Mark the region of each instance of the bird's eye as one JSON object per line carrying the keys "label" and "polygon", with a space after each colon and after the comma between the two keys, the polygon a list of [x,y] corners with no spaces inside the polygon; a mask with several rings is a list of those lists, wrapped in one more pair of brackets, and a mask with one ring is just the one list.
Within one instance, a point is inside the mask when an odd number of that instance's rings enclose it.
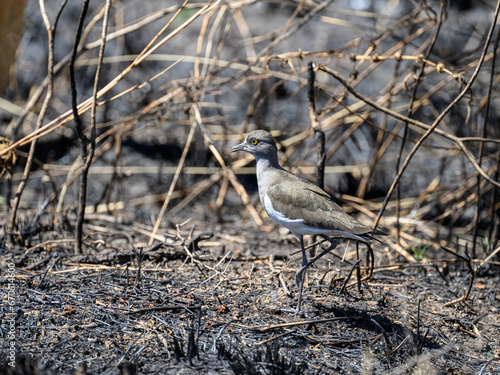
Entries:
{"label": "bird's eye", "polygon": [[251,138],[251,142],[253,145],[257,145],[259,141],[255,138],[253,138],[252,140]]}

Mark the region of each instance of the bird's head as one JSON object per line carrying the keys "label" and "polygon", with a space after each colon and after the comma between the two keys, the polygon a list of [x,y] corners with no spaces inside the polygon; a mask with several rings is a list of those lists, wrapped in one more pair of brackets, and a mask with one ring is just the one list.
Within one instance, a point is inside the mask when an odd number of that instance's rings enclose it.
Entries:
{"label": "bird's head", "polygon": [[256,130],[249,133],[246,138],[244,142],[237,145],[231,148],[231,152],[243,151],[252,154],[256,159],[263,158],[271,159],[275,159],[277,155],[277,148],[276,143],[272,135],[268,132],[264,130]]}

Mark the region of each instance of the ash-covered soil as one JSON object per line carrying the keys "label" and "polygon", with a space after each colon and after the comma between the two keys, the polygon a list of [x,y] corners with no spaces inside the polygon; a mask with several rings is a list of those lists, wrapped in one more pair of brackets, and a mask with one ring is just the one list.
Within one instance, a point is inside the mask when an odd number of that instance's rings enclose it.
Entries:
{"label": "ash-covered soil", "polygon": [[[175,229],[166,229],[167,241],[150,246],[139,236],[131,236],[139,222],[115,223],[97,219],[85,224],[85,254],[75,255],[71,235],[63,228],[44,227],[28,244],[1,253],[2,290],[9,284],[9,272],[15,271],[15,324],[16,366],[9,366],[6,351],[2,349],[3,373],[83,374],[195,374],[199,373],[248,374],[357,374],[498,374],[500,370],[500,285],[498,266],[484,264],[475,276],[469,300],[446,306],[447,302],[460,298],[467,290],[471,276],[465,262],[447,253],[433,250],[418,263],[403,262],[384,244],[374,244],[375,263],[372,275],[368,280],[366,249],[360,245],[361,269],[353,269],[356,259],[355,245],[342,241],[334,253],[308,271],[302,315],[295,315],[280,310],[295,307],[297,295],[294,274],[300,262],[299,246],[293,236],[274,230],[263,232],[250,222],[243,222],[234,216],[235,221],[221,224],[191,221]],[[9,313],[7,302],[1,306],[4,319]],[[3,324],[5,349],[9,327]]]}

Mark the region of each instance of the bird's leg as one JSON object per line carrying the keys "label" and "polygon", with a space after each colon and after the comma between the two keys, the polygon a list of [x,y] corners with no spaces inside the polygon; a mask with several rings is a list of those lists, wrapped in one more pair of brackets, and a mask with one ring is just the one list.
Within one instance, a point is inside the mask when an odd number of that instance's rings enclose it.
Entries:
{"label": "bird's leg", "polygon": [[299,294],[298,295],[298,299],[297,308],[294,310],[283,310],[286,311],[292,312],[297,315],[300,311],[302,299],[303,287],[306,269],[310,266],[320,258],[336,248],[337,242],[325,235],[321,235],[321,237],[329,241],[331,246],[324,250],[318,255],[309,261],[308,262],[307,257],[302,236],[298,236],[301,245],[302,255],[303,256],[302,263],[302,268],[298,269],[295,275],[295,279]]}
{"label": "bird's leg", "polygon": [[324,250],[318,255],[305,264],[302,268],[306,268],[305,269],[311,265],[320,258],[336,248],[338,244],[335,240],[323,234],[320,234],[321,237],[329,241],[330,242],[330,246],[326,249]]}
{"label": "bird's leg", "polygon": [[302,266],[296,273],[295,278],[298,289],[299,289],[298,302],[295,314],[298,314],[300,311],[302,297],[302,293],[305,274],[307,268],[320,258],[331,251],[336,248],[337,244],[335,240],[330,238],[325,235],[321,235],[321,237],[330,241],[330,246],[308,262],[306,257],[302,239],[300,239],[302,248],[303,258]]}
{"label": "bird's leg", "polygon": [[302,267],[296,272],[295,279],[299,294],[298,295],[298,302],[297,307],[295,311],[295,314],[299,314],[301,305],[302,297],[303,287],[305,276],[305,272],[307,268],[308,262],[304,244],[303,240],[303,236],[300,236],[299,238],[301,246],[303,260],[302,258]]}
{"label": "bird's leg", "polygon": [[308,262],[302,235],[296,235],[300,242],[302,253],[302,267],[296,272],[295,277],[296,284],[299,292],[298,297],[298,304],[296,310],[286,309],[282,309],[283,311],[290,312],[296,315],[300,312],[300,309],[302,297],[302,293],[304,281],[305,271],[307,267],[305,267],[308,263]]}
{"label": "bird's leg", "polygon": [[301,247],[302,255],[302,266],[306,265],[308,262],[307,257],[303,240],[303,236],[301,235],[296,237],[300,238],[299,239]]}
{"label": "bird's leg", "polygon": [[306,267],[303,266],[296,272],[295,279],[297,285],[298,291],[298,301],[296,311],[295,309],[294,314],[299,314],[300,310],[302,299],[303,286],[304,282]]}

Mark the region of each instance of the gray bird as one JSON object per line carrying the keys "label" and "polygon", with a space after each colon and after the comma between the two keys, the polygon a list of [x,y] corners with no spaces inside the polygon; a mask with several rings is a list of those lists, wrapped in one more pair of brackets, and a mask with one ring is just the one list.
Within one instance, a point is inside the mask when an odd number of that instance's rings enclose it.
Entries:
{"label": "gray bird", "polygon": [[[336,247],[337,243],[331,236],[340,236],[368,243],[374,239],[372,235],[385,235],[386,233],[369,227],[361,223],[344,212],[341,207],[334,202],[329,194],[314,184],[290,173],[280,166],[278,160],[276,143],[273,137],[269,132],[262,130],[257,130],[249,133],[244,142],[231,148],[231,152],[243,151],[252,154],[256,160],[257,177],[258,187],[261,204],[274,222],[288,229],[299,239],[302,251],[302,267],[296,272],[295,279],[299,291],[297,308],[292,311],[296,314],[300,312],[305,272],[310,265]],[[330,242],[330,246],[308,262],[303,240],[303,235],[318,235]]]}

